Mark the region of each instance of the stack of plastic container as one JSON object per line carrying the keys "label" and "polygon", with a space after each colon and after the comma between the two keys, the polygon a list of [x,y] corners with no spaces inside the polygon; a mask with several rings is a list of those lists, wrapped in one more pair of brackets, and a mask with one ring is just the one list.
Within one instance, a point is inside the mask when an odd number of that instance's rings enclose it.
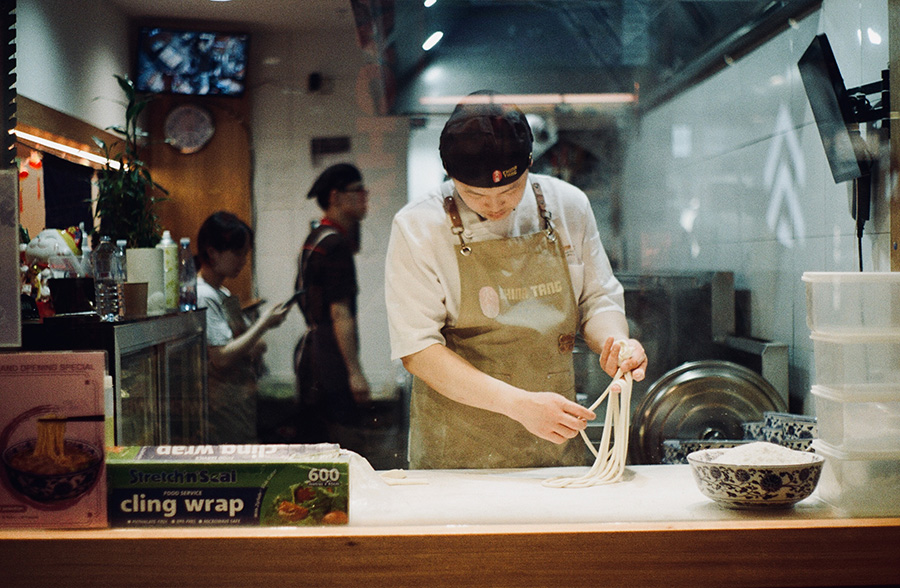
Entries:
{"label": "stack of plastic container", "polygon": [[813,444],[814,450],[826,460],[818,487],[818,496],[848,516],[877,516],[900,515],[900,273],[858,272],[808,272],[803,275],[807,293],[807,319],[814,347],[815,379],[812,388],[818,422],[818,438]]}

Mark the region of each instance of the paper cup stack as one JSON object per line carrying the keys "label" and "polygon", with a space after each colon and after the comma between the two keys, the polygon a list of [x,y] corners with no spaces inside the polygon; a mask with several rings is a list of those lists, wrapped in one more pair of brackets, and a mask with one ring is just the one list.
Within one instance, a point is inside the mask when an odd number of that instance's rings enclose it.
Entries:
{"label": "paper cup stack", "polygon": [[900,273],[860,272],[808,272],[803,274],[807,295],[807,319],[814,347],[815,376],[812,391],[815,401],[819,437],[813,443],[814,450],[826,459],[818,489],[819,497],[849,516],[877,516],[900,515]]}

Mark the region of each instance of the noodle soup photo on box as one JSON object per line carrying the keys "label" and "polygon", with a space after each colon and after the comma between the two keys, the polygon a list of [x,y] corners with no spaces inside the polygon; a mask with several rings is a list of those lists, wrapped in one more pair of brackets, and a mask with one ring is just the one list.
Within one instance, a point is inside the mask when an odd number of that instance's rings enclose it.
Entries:
{"label": "noodle soup photo on box", "polygon": [[101,351],[0,353],[0,528],[86,528],[107,526],[104,444],[104,378],[106,370],[106,353]]}

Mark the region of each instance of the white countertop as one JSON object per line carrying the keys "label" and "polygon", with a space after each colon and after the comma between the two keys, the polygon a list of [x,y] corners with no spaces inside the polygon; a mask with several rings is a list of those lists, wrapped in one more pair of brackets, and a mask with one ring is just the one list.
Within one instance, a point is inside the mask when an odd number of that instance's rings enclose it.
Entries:
{"label": "white countertop", "polygon": [[831,507],[817,498],[816,493],[790,508],[747,510],[730,509],[719,505],[701,494],[694,481],[689,465],[640,465],[627,467],[623,482],[584,488],[549,488],[540,484],[545,478],[561,475],[572,476],[587,473],[588,467],[504,470],[413,470],[403,472],[408,480],[426,483],[411,485],[389,485],[363,460],[353,460],[351,464],[350,526],[408,525],[448,525],[639,522],[746,520],[779,517],[794,519],[839,518]]}
{"label": "white countertop", "polygon": [[900,518],[844,519],[814,495],[789,509],[751,511],[724,509],[697,491],[689,465],[630,466],[621,483],[581,489],[554,489],[540,485],[549,476],[583,474],[588,468],[401,472],[409,479],[427,484],[392,486],[362,458],[355,455],[350,466],[350,525],[309,527],[232,527],[66,530],[0,530],[0,549],[13,564],[3,569],[9,585],[40,588],[65,580],[72,588],[103,586],[178,586],[188,577],[196,588],[219,588],[223,586],[321,585],[353,587],[367,585],[456,587],[473,585],[498,586],[757,586],[889,585],[895,581],[900,547]]}

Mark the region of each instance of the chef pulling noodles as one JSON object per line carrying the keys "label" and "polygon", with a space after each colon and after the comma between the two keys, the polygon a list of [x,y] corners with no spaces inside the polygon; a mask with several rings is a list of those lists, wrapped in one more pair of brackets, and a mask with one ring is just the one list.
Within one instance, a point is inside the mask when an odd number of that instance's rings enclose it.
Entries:
{"label": "chef pulling noodles", "polygon": [[[608,397],[607,410],[599,450],[595,450],[584,429],[580,433],[583,440],[596,459],[589,472],[581,476],[573,477],[560,476],[544,480],[543,485],[550,487],[567,488],[581,488],[617,482],[622,479],[627,459],[627,451],[630,427],[630,405],[633,380],[631,372],[623,372],[619,367],[612,382],[591,406],[590,410],[595,410]],[[619,341],[619,351],[618,356],[620,362],[630,357],[631,351],[626,341]],[[616,385],[620,391],[620,397],[616,390]],[[615,444],[610,448],[610,440]]]}
{"label": "chef pulling noodles", "polygon": [[[631,379],[643,380],[648,362],[642,344],[628,336],[623,287],[614,276],[600,240],[590,203],[582,190],[553,177],[531,173],[533,135],[524,113],[516,107],[499,103],[495,94],[483,91],[468,96],[452,113],[440,137],[440,155],[449,179],[427,196],[407,204],[394,218],[386,262],[386,298],[393,359],[400,359],[414,378],[410,406],[410,468],[415,469],[525,468],[586,465],[588,454],[577,438],[595,416],[594,410],[576,403],[572,350],[578,333],[596,354],[607,375],[621,374],[610,386],[609,431],[623,428],[622,412],[627,410]],[[616,441],[606,462],[616,471],[624,461],[624,444]]]}

